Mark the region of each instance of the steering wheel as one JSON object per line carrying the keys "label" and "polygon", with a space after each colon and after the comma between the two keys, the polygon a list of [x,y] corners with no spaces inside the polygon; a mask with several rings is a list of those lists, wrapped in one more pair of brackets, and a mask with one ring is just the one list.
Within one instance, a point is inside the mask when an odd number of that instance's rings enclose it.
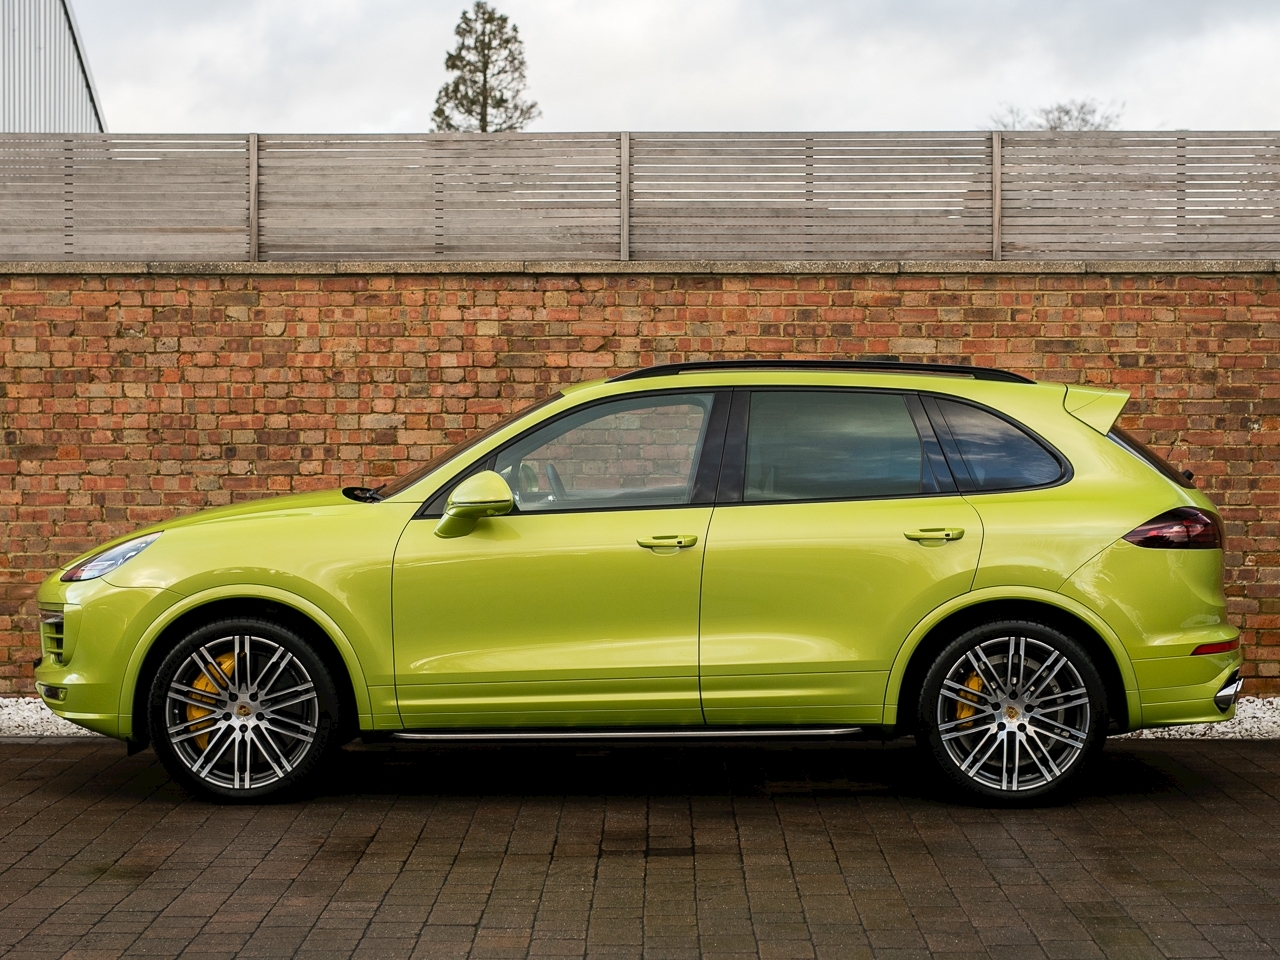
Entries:
{"label": "steering wheel", "polygon": [[556,467],[548,461],[545,466],[545,470],[553,495],[557,501],[563,501],[568,499],[566,490]]}

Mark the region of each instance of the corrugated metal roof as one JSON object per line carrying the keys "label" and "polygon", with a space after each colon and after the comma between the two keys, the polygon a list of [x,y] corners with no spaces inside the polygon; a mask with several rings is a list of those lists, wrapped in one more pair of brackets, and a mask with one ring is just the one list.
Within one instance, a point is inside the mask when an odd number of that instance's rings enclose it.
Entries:
{"label": "corrugated metal roof", "polygon": [[0,132],[106,132],[106,125],[70,0],[0,0]]}

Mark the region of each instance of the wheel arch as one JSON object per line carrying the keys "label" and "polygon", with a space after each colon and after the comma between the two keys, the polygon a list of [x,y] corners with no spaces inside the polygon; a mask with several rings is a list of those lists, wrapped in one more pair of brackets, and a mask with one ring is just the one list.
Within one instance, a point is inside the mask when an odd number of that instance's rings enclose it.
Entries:
{"label": "wheel arch", "polygon": [[1120,640],[1100,618],[1074,601],[1057,594],[1030,592],[1023,595],[966,595],[959,603],[940,609],[920,624],[902,647],[890,673],[886,703],[885,725],[897,734],[915,733],[915,705],[930,665],[946,644],[969,628],[994,620],[1021,619],[1043,623],[1071,636],[1087,649],[1104,682],[1113,732],[1122,732],[1139,727],[1141,715],[1135,673]]}
{"label": "wheel arch", "polygon": [[222,588],[187,598],[172,607],[148,629],[135,648],[127,669],[120,708],[121,719],[129,723],[128,739],[132,749],[140,749],[147,744],[149,736],[146,721],[147,702],[151,681],[164,658],[180,637],[202,623],[226,617],[241,616],[261,617],[293,630],[310,641],[333,675],[345,716],[343,736],[353,735],[359,730],[361,717],[371,716],[372,711],[364,674],[354,650],[342,630],[323,611],[301,598],[279,591],[250,593],[232,588]]}

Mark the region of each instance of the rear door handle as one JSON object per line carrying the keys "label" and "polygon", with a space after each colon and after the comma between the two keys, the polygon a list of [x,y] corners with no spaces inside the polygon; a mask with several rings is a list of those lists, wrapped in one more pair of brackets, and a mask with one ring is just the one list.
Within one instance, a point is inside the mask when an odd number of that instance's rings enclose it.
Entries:
{"label": "rear door handle", "polygon": [[691,534],[673,535],[662,535],[637,539],[637,544],[642,547],[651,549],[660,548],[686,548],[695,545],[699,536]]}
{"label": "rear door handle", "polygon": [[936,527],[934,528],[921,528],[913,530],[904,531],[904,535],[907,539],[915,541],[952,541],[962,539],[965,529],[957,527]]}

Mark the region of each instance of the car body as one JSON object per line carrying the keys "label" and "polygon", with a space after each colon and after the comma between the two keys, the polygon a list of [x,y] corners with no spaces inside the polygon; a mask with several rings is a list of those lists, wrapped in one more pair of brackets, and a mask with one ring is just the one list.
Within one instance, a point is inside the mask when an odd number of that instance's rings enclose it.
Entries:
{"label": "car body", "polygon": [[[214,621],[248,617],[288,631],[270,643],[308,645],[333,679],[334,742],[353,735],[670,734],[922,732],[934,723],[919,702],[940,653],[965,632],[1000,622],[1043,626],[1041,661],[1065,655],[1054,636],[1070,639],[1083,684],[1102,685],[1081,728],[1108,733],[1229,718],[1238,686],[1239,634],[1225,617],[1220,520],[1206,496],[1113,425],[1129,395],[1125,391],[1030,381],[1000,371],[932,365],[742,362],[663,366],[567,388],[381,491],[351,488],[265,499],[176,518],[98,548],[51,576],[39,590],[43,647],[37,687],[55,714],[139,746],[183,724],[204,750],[204,690],[230,689],[230,667],[188,667],[185,707],[172,703],[167,727],[155,681],[175,643]],[[962,664],[950,682],[941,667],[936,684],[995,690],[996,680]],[[976,784],[989,796],[1033,794],[1068,780],[1049,771],[1031,788]],[[967,730],[963,691],[942,724]],[[1013,717],[1027,705],[1007,697],[982,707]],[[1177,528],[1129,538],[1159,517]],[[237,782],[213,793],[249,796]],[[228,645],[223,666],[241,663]]]}

